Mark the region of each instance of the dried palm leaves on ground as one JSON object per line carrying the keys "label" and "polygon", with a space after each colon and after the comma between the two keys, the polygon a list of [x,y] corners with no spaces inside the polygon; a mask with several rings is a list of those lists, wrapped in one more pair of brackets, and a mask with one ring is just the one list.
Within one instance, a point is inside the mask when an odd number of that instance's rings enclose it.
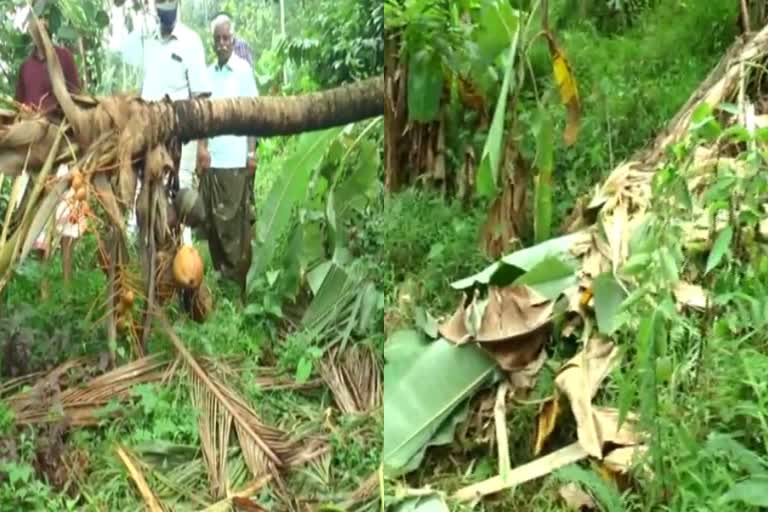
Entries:
{"label": "dried palm leaves on ground", "polygon": [[[159,356],[151,356],[134,361],[104,374],[88,379],[98,367],[98,360],[91,358],[83,358],[67,361],[36,381],[30,389],[21,391],[9,396],[5,399],[14,412],[16,423],[21,424],[47,423],[58,417],[66,417],[72,426],[94,426],[107,417],[103,415],[102,410],[111,400],[123,401],[131,399],[131,388],[139,384],[159,381],[167,377],[168,363]],[[116,410],[110,414],[117,414]]]}
{"label": "dried palm leaves on ground", "polygon": [[[622,271],[628,263],[630,237],[644,221],[650,205],[652,182],[670,147],[709,128],[715,119],[721,126],[746,125],[746,133],[759,127],[759,116],[765,113],[749,105],[765,105],[761,79],[768,54],[768,27],[748,39],[735,44],[659,137],[631,160],[618,166],[582,210],[576,212],[567,227],[571,234],[510,254],[476,275],[454,283],[453,288],[467,291],[455,313],[439,326],[440,340],[428,341],[419,333],[395,333],[385,345],[385,384],[384,405],[386,418],[384,468],[394,478],[417,468],[427,446],[450,443],[456,424],[464,421],[467,400],[492,381],[492,376],[504,371],[495,406],[496,433],[500,452],[498,475],[455,491],[455,499],[471,501],[546,475],[559,468],[590,457],[609,473],[626,473],[637,466],[648,449],[648,436],[639,429],[636,414],[592,403],[600,386],[619,362],[617,346],[610,339],[620,323],[632,320],[620,317],[620,307],[627,295],[627,284],[635,285]],[[546,327],[572,335],[581,332],[584,347],[555,373],[555,394],[540,404],[537,433],[532,452],[540,457],[512,469],[508,456],[505,398],[510,392],[515,393],[515,375],[527,367],[534,378],[539,368],[533,367],[538,352],[549,340]],[[727,168],[736,175],[747,173],[742,162],[732,156],[749,137],[720,137],[688,156],[684,174],[691,213],[700,217],[686,231],[686,251],[712,250],[713,233],[728,233],[728,216],[711,218],[702,206],[701,191],[719,169]],[[709,294],[697,281],[702,275],[691,275],[687,281],[678,281],[673,291],[679,307],[708,308]],[[575,441],[563,447],[547,447],[565,408],[570,408],[575,424]],[[569,489],[568,499],[587,502]],[[736,103],[729,108],[719,108],[722,103]],[[760,232],[752,224],[745,229]],[[732,127],[731,135],[743,128]]]}
{"label": "dried palm leaves on ground", "polygon": [[321,364],[320,372],[324,381],[333,394],[338,406],[344,414],[364,414],[369,413],[380,406],[382,377],[378,359],[371,349],[364,345],[358,344],[350,347],[343,352],[335,347],[329,351],[325,359]]}
{"label": "dried palm leaves on ground", "polygon": [[[230,364],[193,357],[166,322],[166,331],[179,355],[171,361],[159,355],[142,358],[99,375],[98,358],[80,358],[63,363],[47,373],[16,379],[4,386],[5,399],[13,411],[17,425],[51,424],[62,419],[66,428],[94,426],[129,409],[113,405],[122,402],[126,405],[133,399],[132,388],[140,384],[161,383],[167,385],[186,376],[195,408],[199,411],[199,428],[202,449],[182,456],[187,462],[173,462],[174,452],[161,448],[140,448],[136,454],[129,453],[126,447],[115,448],[150,508],[167,510],[172,502],[191,501],[202,507],[220,503],[214,510],[226,509],[235,489],[246,490],[257,481],[261,487],[270,483],[286,493],[284,478],[288,471],[328,452],[329,446],[322,437],[303,434],[300,440],[290,438],[289,434],[266,424],[251,407],[224,379],[233,371]],[[373,364],[367,372],[351,374],[356,378],[369,379],[376,371],[375,359],[366,363],[373,355],[363,350],[353,350],[346,358],[346,364]],[[374,404],[379,381],[374,379],[367,393],[357,395],[367,407]],[[282,385],[273,377],[265,376],[264,384]],[[207,481],[208,491],[200,491],[200,481]],[[31,384],[28,389],[18,389]]]}

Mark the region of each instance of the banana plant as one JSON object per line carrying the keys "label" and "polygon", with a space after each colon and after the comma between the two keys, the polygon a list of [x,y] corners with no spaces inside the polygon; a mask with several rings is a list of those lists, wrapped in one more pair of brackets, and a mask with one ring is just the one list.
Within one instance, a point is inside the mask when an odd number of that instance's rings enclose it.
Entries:
{"label": "banana plant", "polygon": [[[503,0],[478,0],[438,4],[424,0],[388,0],[385,5],[387,24],[393,40],[399,42],[398,54],[407,83],[405,87],[408,121],[412,125],[435,123],[444,129],[449,142],[438,142],[438,151],[443,147],[456,167],[470,166],[467,154],[478,155],[474,179],[464,178],[473,184],[474,195],[491,202],[486,232],[508,232],[497,224],[526,216],[524,194],[532,177],[535,191],[533,232],[536,244],[551,237],[553,176],[555,148],[554,121],[548,113],[551,108],[548,94],[540,94],[539,85],[542,77],[534,73],[531,58],[540,41],[545,43],[550,57],[554,85],[567,112],[564,139],[566,146],[577,140],[581,108],[576,82],[565,52],[548,26],[548,4],[546,0],[533,2],[529,10],[518,9]],[[526,137],[535,141],[536,153],[533,176],[528,174],[528,165],[521,165],[521,147]],[[534,104],[522,103],[520,99],[532,88],[536,99]],[[481,120],[474,130],[467,130],[468,119],[477,113]],[[452,171],[436,169],[431,172],[441,178]],[[455,150],[468,144],[472,147],[459,156]],[[435,158],[435,167],[445,166],[443,162]],[[433,130],[438,138],[443,136],[441,130]],[[521,240],[527,233],[515,233]],[[453,173],[458,176],[462,171],[454,168]]]}

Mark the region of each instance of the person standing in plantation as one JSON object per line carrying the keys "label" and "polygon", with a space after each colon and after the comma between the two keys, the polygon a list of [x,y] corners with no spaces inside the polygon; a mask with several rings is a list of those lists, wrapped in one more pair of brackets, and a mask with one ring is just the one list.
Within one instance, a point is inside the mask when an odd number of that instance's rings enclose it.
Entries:
{"label": "person standing in plantation", "polygon": [[[34,42],[33,52],[20,66],[16,88],[15,99],[23,108],[40,112],[53,121],[59,121],[63,117],[57,100],[54,94],[42,43],[37,37],[30,22],[29,30]],[[73,199],[74,193],[71,189],[62,203],[58,205],[55,221],[57,232],[61,237],[62,261],[63,277],[66,284],[70,281],[72,270],[72,259],[74,242],[85,228],[84,219],[78,208],[74,207]],[[81,85],[79,73],[72,53],[64,47],[53,46],[61,65],[67,89],[71,93],[79,93]],[[47,229],[44,229],[36,241],[34,247],[45,259],[49,253],[47,242]],[[57,171],[57,177],[63,177],[69,174],[68,165],[62,164]],[[38,20],[43,29],[48,30],[48,22],[43,16]]]}
{"label": "person standing in plantation", "polygon": [[[122,56],[127,63],[140,68],[143,72],[141,98],[148,101],[158,101],[167,96],[172,100],[188,99],[192,97],[209,95],[211,90],[206,67],[204,47],[200,38],[194,31],[178,20],[179,0],[157,1],[156,12],[159,22],[159,29],[154,26],[145,31],[140,29],[131,33],[122,49]],[[178,175],[180,188],[193,188],[196,167],[209,167],[208,154],[204,146],[196,141],[190,141],[182,146]],[[192,242],[191,228],[185,227],[182,232],[183,242],[188,244]]]}
{"label": "person standing in plantation", "polygon": [[[230,14],[225,11],[219,11],[213,18],[211,22],[211,32],[213,33],[216,21],[225,18],[229,20],[230,25],[233,36],[233,41],[232,45],[234,54],[244,60],[254,69],[253,52],[248,42],[242,39],[235,34],[235,23]],[[249,203],[251,209],[255,208],[254,184],[253,180],[249,180],[248,185]],[[255,216],[251,217],[251,226],[255,221]]]}
{"label": "person standing in plantation", "polygon": [[[215,137],[202,146],[209,152],[210,166],[203,166],[198,169],[201,174],[201,197],[205,211],[208,244],[214,267],[225,277],[233,279],[240,285],[243,299],[245,294],[246,279],[251,260],[251,213],[248,182],[253,181],[256,167],[255,138],[251,137],[226,135]],[[214,45],[217,61],[209,67],[209,75],[212,87],[212,98],[259,96],[252,68],[246,61],[234,54],[233,21],[227,16],[223,15],[216,18],[212,24]]]}

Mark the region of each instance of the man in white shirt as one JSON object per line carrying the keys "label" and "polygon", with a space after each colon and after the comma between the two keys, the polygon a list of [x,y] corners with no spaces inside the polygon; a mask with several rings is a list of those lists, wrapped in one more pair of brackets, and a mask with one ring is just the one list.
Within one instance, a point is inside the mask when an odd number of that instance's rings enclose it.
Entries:
{"label": "man in white shirt", "polygon": [[[127,63],[140,68],[143,72],[141,96],[146,101],[160,101],[167,95],[172,100],[188,99],[192,97],[209,94],[211,89],[205,62],[205,50],[199,36],[191,29],[178,20],[179,1],[157,1],[156,10],[160,25],[154,24],[136,30],[130,34],[121,51],[123,58]],[[190,188],[194,187],[194,176],[196,167],[209,165],[206,151],[198,146],[197,141],[190,141],[182,146],[181,157],[179,165],[179,188]],[[192,243],[191,231],[188,227],[183,230],[183,243]]]}
{"label": "man in white shirt", "polygon": [[[252,213],[249,200],[249,181],[253,181],[256,163],[255,138],[250,137],[225,135],[212,138],[206,143],[201,143],[202,152],[209,152],[210,166],[201,166],[197,169],[201,174],[201,197],[205,210],[208,244],[214,268],[225,276],[237,281],[244,295],[246,279],[251,260],[251,230],[250,221]],[[259,96],[253,71],[249,64],[233,53],[233,22],[228,16],[218,16],[212,25],[217,62],[208,67],[212,91],[212,98],[245,97]]]}

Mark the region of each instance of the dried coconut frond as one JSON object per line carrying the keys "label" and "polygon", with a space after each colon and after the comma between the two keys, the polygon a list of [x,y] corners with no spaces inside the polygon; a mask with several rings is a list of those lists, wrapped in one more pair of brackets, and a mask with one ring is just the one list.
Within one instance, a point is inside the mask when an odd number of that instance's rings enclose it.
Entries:
{"label": "dried coconut frond", "polygon": [[17,422],[23,424],[44,423],[50,421],[50,406],[53,401],[60,405],[62,414],[75,426],[96,426],[103,418],[99,411],[112,400],[128,400],[132,397],[131,389],[138,384],[157,382],[161,380],[168,365],[160,356],[149,356],[132,362],[82,383],[78,381],[66,382],[67,374],[85,374],[97,364],[91,358],[79,358],[68,361],[55,368],[41,379],[29,390],[10,396],[7,400],[15,413]]}
{"label": "dried coconut frond", "polygon": [[323,379],[331,391],[340,409],[346,414],[364,414],[376,409],[381,403],[381,387],[382,377],[380,367],[375,355],[368,347],[361,345],[353,345],[341,352],[337,346],[330,350],[326,357],[320,364],[320,372]]}
{"label": "dried coconut frond", "polygon": [[245,460],[255,479],[270,473],[277,483],[281,483],[280,470],[288,464],[289,459],[298,456],[301,452],[297,443],[289,440],[286,434],[262,423],[255,413],[235,391],[207,373],[194,358],[163,318],[165,330],[188,368],[191,376],[191,384],[196,405],[204,410],[210,417],[200,417],[200,428],[206,462],[211,476],[211,489],[215,496],[220,495],[222,482],[226,461],[222,452],[226,451],[231,437],[231,430],[233,426]]}
{"label": "dried coconut frond", "polygon": [[123,463],[126,467],[132,479],[136,485],[150,512],[166,512],[165,508],[151,490],[144,476],[138,468],[130,456],[124,448],[118,446],[117,453]]}

